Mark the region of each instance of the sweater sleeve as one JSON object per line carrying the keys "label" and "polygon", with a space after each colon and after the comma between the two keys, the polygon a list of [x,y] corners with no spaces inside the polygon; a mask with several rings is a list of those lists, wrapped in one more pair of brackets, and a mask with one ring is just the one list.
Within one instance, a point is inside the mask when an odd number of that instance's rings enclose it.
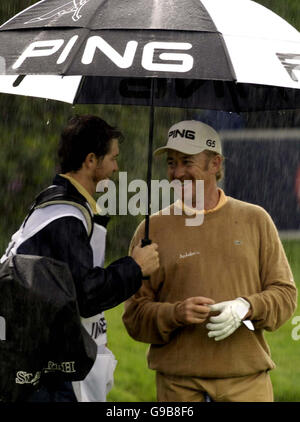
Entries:
{"label": "sweater sleeve", "polygon": [[79,308],[81,316],[86,317],[90,317],[108,309],[115,307],[127,299],[138,290],[141,285],[142,273],[138,264],[129,256],[120,259],[110,264],[107,268],[93,267],[93,254],[85,228],[81,221],[74,217],[63,217],[52,222],[32,237],[23,243],[18,249],[18,253],[46,256],[59,260],[68,264],[73,277],[77,294]]}
{"label": "sweater sleeve", "polygon": [[260,266],[261,291],[244,298],[251,304],[251,314],[250,318],[257,329],[265,329],[269,331],[273,331],[277,329],[291,317],[297,306],[297,291],[292,273],[283,247],[276,228],[270,216],[264,211],[264,216],[263,221],[260,226],[260,254],[259,252]]}
{"label": "sweater sleeve", "polygon": [[[158,301],[159,292],[164,277],[162,267],[148,279],[143,281],[141,288],[129,299],[124,304],[123,322],[129,335],[137,341],[153,344],[164,344],[169,342],[174,331],[184,324],[176,320],[175,313],[176,306],[181,302],[171,303]],[[129,250],[130,255],[135,246],[139,243],[143,236],[143,223],[138,228],[132,239]]]}

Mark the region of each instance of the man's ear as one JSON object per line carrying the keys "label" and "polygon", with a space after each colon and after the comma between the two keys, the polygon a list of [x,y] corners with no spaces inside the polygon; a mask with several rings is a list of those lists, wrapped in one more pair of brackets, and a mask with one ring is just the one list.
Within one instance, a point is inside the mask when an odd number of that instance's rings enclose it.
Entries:
{"label": "man's ear", "polygon": [[219,172],[220,171],[223,159],[220,155],[215,155],[217,156],[212,157],[210,161],[209,166],[210,170],[215,174]]}
{"label": "man's ear", "polygon": [[83,163],[83,166],[84,164],[86,168],[90,168],[96,164],[97,164],[98,161],[96,155],[92,152],[86,156],[86,157]]}

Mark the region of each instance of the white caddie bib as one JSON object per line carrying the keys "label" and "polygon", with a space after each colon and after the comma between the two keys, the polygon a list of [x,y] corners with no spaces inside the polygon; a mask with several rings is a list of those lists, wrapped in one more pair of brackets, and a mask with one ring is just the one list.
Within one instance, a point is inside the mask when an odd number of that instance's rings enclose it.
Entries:
{"label": "white caddie bib", "polygon": [[[106,321],[103,313],[82,320],[83,325],[98,345],[98,350],[96,359],[94,365],[84,380],[78,381],[72,383],[75,394],[79,402],[105,402],[107,395],[113,386],[114,380],[113,374],[117,363],[114,355],[106,346],[107,342],[106,327]],[[97,266],[103,267],[105,258],[106,232],[108,231],[104,227],[94,223],[93,232],[90,242],[93,251],[94,267]]]}

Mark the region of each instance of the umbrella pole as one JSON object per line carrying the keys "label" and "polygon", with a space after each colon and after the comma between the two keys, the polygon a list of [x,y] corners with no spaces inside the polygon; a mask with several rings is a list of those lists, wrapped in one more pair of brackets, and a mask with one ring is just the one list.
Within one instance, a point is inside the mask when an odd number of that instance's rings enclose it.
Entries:
{"label": "umbrella pole", "polygon": [[151,78],[151,89],[150,96],[151,100],[150,107],[149,130],[148,154],[148,159],[147,180],[148,202],[147,207],[148,207],[146,216],[145,221],[145,237],[142,241],[142,247],[151,244],[152,241],[149,238],[149,228],[151,209],[151,188],[152,168],[153,144],[154,122],[154,100],[155,82],[155,78]]}

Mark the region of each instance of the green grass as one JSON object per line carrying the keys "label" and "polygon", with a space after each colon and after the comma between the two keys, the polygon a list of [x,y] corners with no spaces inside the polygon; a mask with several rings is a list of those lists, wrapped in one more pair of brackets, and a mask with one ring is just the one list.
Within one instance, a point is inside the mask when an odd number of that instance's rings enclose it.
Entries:
{"label": "green grass", "polygon": [[115,384],[108,397],[108,401],[125,402],[140,402],[155,401],[155,373],[147,368],[146,356],[148,345],[143,343],[137,342],[129,337],[121,320],[121,316],[123,312],[123,305],[111,310],[106,312],[106,318],[108,322],[108,346],[113,352],[118,362],[115,372]]}
{"label": "green grass", "polygon": [[[155,373],[147,368],[146,354],[149,346],[145,344],[134,341],[128,335],[122,322],[121,317],[123,310],[123,305],[119,306],[106,312],[106,316],[108,323],[108,332],[109,346],[115,355],[118,363],[115,373],[115,384],[108,396],[108,401],[113,402],[147,402],[156,401],[155,384]],[[271,377],[273,384],[275,401],[280,402],[300,402],[300,340],[296,341],[292,339],[292,331],[295,325],[292,325],[292,318],[279,329],[275,332],[266,332],[265,336],[271,349],[272,358],[276,364],[276,368],[271,373]],[[295,277],[298,288],[300,287],[300,242],[294,241],[284,242],[284,246]],[[298,296],[298,307],[293,316],[300,316],[300,299]]]}
{"label": "green grass", "polygon": [[[275,400],[280,402],[295,401],[300,402],[300,340],[296,341],[292,339],[292,330],[296,327],[291,323],[294,316],[300,316],[300,298],[298,292],[298,306],[294,314],[292,318],[275,332],[264,334],[270,346],[272,357],[276,365],[276,369],[271,372],[271,377],[273,384]],[[283,242],[288,259],[292,268],[298,289],[300,288],[300,242],[296,241]]]}

